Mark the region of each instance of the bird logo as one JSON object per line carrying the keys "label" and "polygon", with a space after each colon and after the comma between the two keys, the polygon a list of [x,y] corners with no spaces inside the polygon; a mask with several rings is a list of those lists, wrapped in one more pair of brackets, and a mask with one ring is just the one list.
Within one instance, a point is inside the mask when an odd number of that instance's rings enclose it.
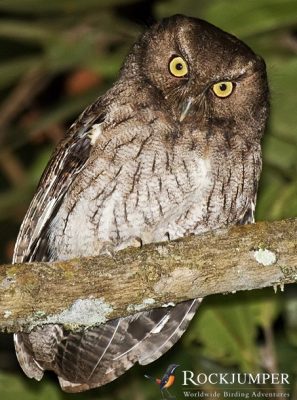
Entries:
{"label": "bird logo", "polygon": [[165,373],[161,379],[159,378],[155,378],[148,375],[143,375],[146,376],[144,377],[153,381],[159,386],[161,393],[162,399],[164,400],[171,399],[169,400],[174,400],[175,398],[176,397],[172,396],[168,389],[168,388],[172,386],[175,380],[174,371],[180,365],[176,364],[170,364],[167,369]]}

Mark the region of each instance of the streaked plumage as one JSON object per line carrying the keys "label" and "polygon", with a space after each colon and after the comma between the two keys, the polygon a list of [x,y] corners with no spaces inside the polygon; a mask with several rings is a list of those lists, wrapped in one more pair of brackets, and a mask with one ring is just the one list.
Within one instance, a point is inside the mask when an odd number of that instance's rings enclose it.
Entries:
{"label": "streaked plumage", "polygon": [[[21,228],[15,249],[14,262],[41,260],[47,261],[100,254],[112,245],[115,252],[129,246],[174,239],[192,234],[197,234],[227,225],[252,222],[261,164],[260,141],[268,115],[268,91],[264,62],[238,39],[203,21],[182,16],[173,16],[155,25],[142,35],[126,58],[119,77],[111,89],[85,110],[56,151],[44,173]],[[111,321],[104,325],[81,332],[68,332],[60,326],[52,325],[37,328],[29,334],[19,333],[15,335],[15,345],[20,364],[28,376],[40,379],[46,369],[55,370],[63,390],[75,392],[102,385],[118,377],[135,363],[148,364],[164,354],[180,337],[195,313],[200,301],[192,300],[167,309],[158,309]],[[225,98],[218,97],[214,90],[216,83],[232,82],[232,93]],[[227,89],[220,84],[218,90],[223,92]],[[172,68],[171,61],[178,57],[177,61]],[[181,57],[186,66],[177,63]]]}

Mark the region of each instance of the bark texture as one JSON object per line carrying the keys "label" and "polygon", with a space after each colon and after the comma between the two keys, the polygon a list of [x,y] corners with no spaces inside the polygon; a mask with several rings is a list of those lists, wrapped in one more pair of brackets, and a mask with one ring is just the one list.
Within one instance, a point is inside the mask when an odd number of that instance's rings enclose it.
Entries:
{"label": "bark texture", "polygon": [[60,323],[74,329],[95,325],[117,317],[156,307],[167,306],[186,300],[218,293],[235,292],[241,290],[249,290],[297,282],[297,218],[274,222],[261,222],[257,224],[233,227],[198,236],[193,236],[171,242],[149,245],[139,249],[130,248],[117,253],[112,257],[105,256],[77,259],[61,262],[2,265],[0,269],[0,330],[9,332],[28,331],[37,325],[48,323]]}

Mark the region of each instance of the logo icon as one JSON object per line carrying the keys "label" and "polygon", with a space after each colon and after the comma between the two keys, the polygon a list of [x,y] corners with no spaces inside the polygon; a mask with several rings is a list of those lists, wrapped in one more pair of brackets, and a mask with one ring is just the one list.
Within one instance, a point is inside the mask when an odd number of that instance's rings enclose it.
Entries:
{"label": "logo icon", "polygon": [[175,397],[171,395],[171,394],[168,389],[172,386],[175,380],[174,371],[180,365],[176,364],[170,364],[167,369],[165,373],[161,379],[159,378],[154,378],[148,375],[144,375],[146,378],[151,380],[156,383],[159,387],[161,392],[162,399],[165,400],[175,400]]}

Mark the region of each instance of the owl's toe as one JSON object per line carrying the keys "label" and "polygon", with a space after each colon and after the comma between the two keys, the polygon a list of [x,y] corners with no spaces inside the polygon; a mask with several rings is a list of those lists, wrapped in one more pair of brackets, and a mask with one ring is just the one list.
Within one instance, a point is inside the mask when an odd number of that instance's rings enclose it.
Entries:
{"label": "owl's toe", "polygon": [[134,237],[129,237],[128,239],[124,241],[119,245],[115,248],[118,250],[120,250],[124,249],[128,247],[134,247],[139,248],[143,246],[143,241],[140,237],[136,236],[132,236]]}
{"label": "owl's toe", "polygon": [[99,255],[105,256],[109,256],[113,258],[115,257],[116,251],[116,247],[113,242],[109,241],[106,241],[101,244],[100,251]]}

